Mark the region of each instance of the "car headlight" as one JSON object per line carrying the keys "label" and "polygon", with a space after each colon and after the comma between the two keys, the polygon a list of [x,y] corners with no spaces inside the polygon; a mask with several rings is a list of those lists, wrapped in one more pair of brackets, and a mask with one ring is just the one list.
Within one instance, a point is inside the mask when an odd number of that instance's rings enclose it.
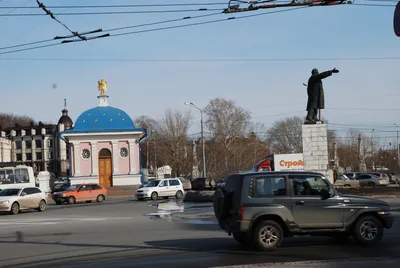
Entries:
{"label": "car headlight", "polygon": [[67,195],[66,194],[62,194],[62,197],[67,197]]}
{"label": "car headlight", "polygon": [[0,201],[1,204],[6,204],[10,202],[7,200],[3,200],[5,201]]}

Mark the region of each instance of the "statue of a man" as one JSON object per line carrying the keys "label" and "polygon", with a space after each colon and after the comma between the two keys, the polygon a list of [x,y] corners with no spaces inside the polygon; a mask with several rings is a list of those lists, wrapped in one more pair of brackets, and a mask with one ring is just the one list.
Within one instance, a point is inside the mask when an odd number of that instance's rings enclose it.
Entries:
{"label": "statue of a man", "polygon": [[306,107],[307,112],[306,123],[314,124],[321,120],[317,117],[318,109],[325,109],[324,91],[323,86],[322,79],[326,78],[332,75],[332,73],[337,73],[340,71],[335,68],[334,69],[320,73],[319,73],[318,69],[312,69],[312,74],[308,81],[307,90],[308,98],[307,109]]}

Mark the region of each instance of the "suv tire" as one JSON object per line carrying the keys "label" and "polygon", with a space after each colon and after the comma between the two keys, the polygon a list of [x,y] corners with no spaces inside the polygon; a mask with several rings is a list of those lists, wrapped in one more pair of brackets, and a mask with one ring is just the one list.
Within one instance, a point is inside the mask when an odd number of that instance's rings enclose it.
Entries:
{"label": "suv tire", "polygon": [[239,243],[242,244],[246,245],[253,244],[253,240],[251,234],[252,233],[236,231],[232,233],[233,238]]}
{"label": "suv tire", "polygon": [[255,244],[260,250],[266,251],[270,251],[280,246],[283,241],[284,235],[283,229],[280,224],[275,221],[271,220],[267,220],[260,223],[255,227],[253,235]]}
{"label": "suv tire", "polygon": [[376,216],[363,216],[358,219],[355,224],[353,228],[354,237],[357,242],[361,245],[366,246],[374,246],[380,243],[382,239],[383,235],[383,226],[381,222]]}
{"label": "suv tire", "polygon": [[228,216],[229,212],[229,196],[225,190],[221,189],[217,189],[214,193],[213,199],[213,203],[215,215],[216,217],[219,221],[223,220]]}

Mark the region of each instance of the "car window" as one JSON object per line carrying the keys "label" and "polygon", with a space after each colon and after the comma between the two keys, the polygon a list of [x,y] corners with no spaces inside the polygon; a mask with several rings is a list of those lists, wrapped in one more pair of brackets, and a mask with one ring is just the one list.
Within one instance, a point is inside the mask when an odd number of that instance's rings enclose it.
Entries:
{"label": "car window", "polygon": [[294,191],[294,195],[299,196],[321,196],[321,191],[324,190],[331,192],[331,189],[327,181],[320,177],[294,177],[292,180],[293,187]]}
{"label": "car window", "polygon": [[98,185],[91,185],[93,190],[101,190],[102,188]]}
{"label": "car window", "polygon": [[169,180],[169,185],[172,186],[179,186],[180,184],[178,180]]}
{"label": "car window", "polygon": [[41,193],[40,189],[31,187],[32,188],[25,188],[24,191],[27,195],[36,194]]}
{"label": "car window", "polygon": [[250,196],[255,197],[262,197],[281,196],[285,196],[287,192],[286,189],[286,182],[285,177],[274,177],[268,176],[266,177],[256,177],[251,179]]}
{"label": "car window", "polygon": [[164,187],[168,186],[168,180],[165,180],[161,182],[159,186],[160,187]]}
{"label": "car window", "polygon": [[88,191],[92,189],[90,185],[84,185],[78,190],[81,191]]}

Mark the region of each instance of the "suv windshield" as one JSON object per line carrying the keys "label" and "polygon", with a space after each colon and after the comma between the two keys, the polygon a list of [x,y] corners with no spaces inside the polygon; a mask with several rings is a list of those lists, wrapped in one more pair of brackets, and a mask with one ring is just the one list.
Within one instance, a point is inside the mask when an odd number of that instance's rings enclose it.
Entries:
{"label": "suv windshield", "polygon": [[143,187],[157,187],[159,185],[160,181],[161,180],[155,180],[151,181],[146,185]]}
{"label": "suv windshield", "polygon": [[17,196],[20,190],[21,189],[7,189],[0,191],[0,196]]}

